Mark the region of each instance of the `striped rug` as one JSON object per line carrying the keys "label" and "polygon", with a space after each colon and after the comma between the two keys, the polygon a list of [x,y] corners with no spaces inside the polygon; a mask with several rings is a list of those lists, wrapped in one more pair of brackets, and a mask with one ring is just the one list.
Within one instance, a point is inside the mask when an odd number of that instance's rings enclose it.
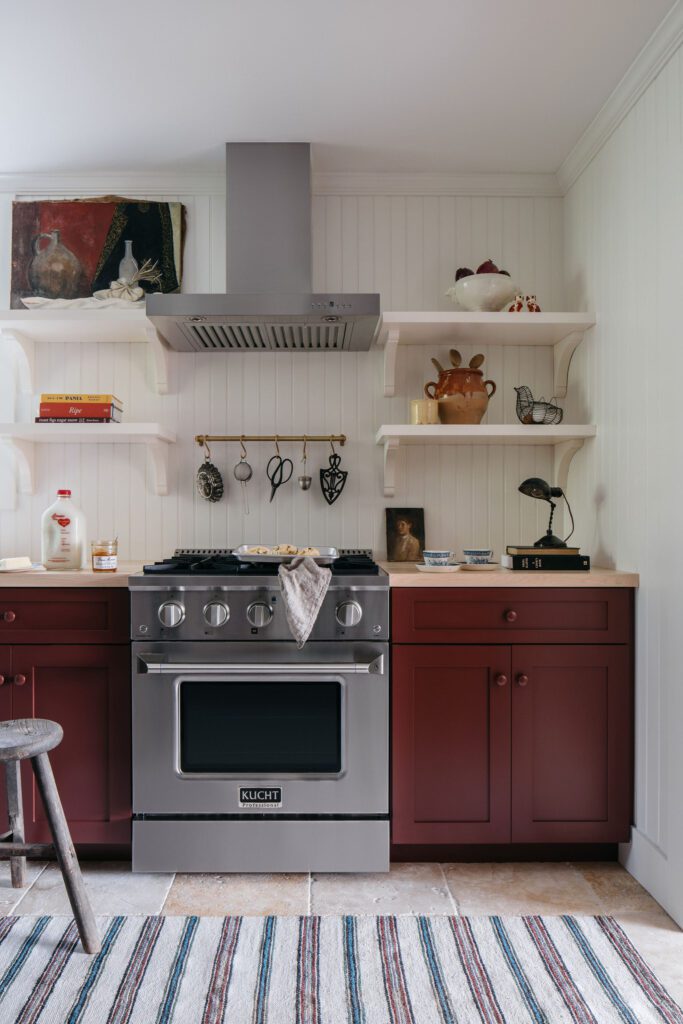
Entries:
{"label": "striped rug", "polygon": [[251,917],[119,917],[100,920],[103,948],[97,958],[81,954],[73,921],[63,917],[7,917],[0,920],[0,1023],[5,1024],[222,1024],[497,1024],[525,1022],[556,1024],[646,1024],[651,1021],[683,1024],[683,1014],[613,919],[568,917],[483,918],[435,917],[310,917]]}

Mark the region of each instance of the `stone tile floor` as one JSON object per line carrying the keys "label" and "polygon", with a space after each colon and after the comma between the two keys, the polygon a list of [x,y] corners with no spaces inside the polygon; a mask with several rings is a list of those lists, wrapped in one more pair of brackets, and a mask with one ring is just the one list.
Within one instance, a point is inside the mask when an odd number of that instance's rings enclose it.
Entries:
{"label": "stone tile floor", "polygon": [[[82,868],[96,915],[198,914],[202,915],[327,914],[424,914],[503,915],[540,914],[613,915],[677,1000],[683,1004],[683,933],[648,893],[616,863],[501,863],[464,864],[396,863],[388,874],[360,875],[323,875],[293,874],[271,875],[134,875],[126,863],[84,862]],[[0,862],[0,915],[70,914],[57,865],[36,863],[29,866],[29,885],[24,891],[10,888],[8,862]]]}

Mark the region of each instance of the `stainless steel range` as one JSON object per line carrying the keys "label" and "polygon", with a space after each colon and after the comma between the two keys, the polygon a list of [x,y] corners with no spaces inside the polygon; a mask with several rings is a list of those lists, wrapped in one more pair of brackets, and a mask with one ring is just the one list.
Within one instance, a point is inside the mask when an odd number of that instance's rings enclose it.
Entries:
{"label": "stainless steel range", "polygon": [[387,575],[368,556],[346,555],[333,562],[331,583],[309,641],[298,651],[286,622],[276,565],[241,563],[227,551],[185,551],[130,578],[133,651],[133,870],[138,871],[226,872],[383,871],[389,868],[388,772],[389,688],[389,591]]}

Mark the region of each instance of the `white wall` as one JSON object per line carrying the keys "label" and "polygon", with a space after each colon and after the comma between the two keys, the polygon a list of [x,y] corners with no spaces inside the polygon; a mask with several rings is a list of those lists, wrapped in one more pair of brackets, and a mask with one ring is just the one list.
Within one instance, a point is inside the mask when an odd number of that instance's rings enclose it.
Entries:
{"label": "white wall", "polygon": [[577,350],[569,379],[574,416],[599,424],[597,439],[576,456],[572,469],[572,493],[580,540],[599,562],[641,572],[641,587],[637,597],[636,713],[636,826],[632,845],[623,851],[627,866],[683,926],[683,674],[680,639],[683,616],[683,549],[679,540],[683,489],[681,473],[683,346],[681,327],[681,276],[683,269],[683,54],[677,50],[566,195],[565,203],[566,268],[570,309],[597,309],[599,321],[591,339]]}
{"label": "white wall", "polygon": [[[505,543],[533,538],[543,529],[542,510],[515,492],[521,478],[551,473],[551,455],[547,448],[412,448],[401,455],[396,499],[385,500],[382,489],[382,454],[372,441],[380,423],[408,421],[408,398],[421,395],[424,382],[433,378],[432,354],[447,362],[447,349],[410,348],[400,353],[397,398],[383,399],[381,354],[172,355],[171,393],[160,398],[146,386],[146,349],[144,345],[46,344],[36,346],[36,391],[113,391],[124,400],[126,420],[162,422],[177,432],[179,443],[171,451],[170,494],[163,498],[150,495],[144,451],[134,445],[37,445],[36,495],[19,498],[16,509],[0,511],[0,555],[27,553],[39,557],[39,518],[57,486],[70,486],[87,514],[90,534],[119,534],[122,558],[149,559],[169,553],[175,546],[225,546],[247,541],[306,542],[385,549],[383,511],[386,505],[424,506],[428,541],[433,545],[492,545],[498,553]],[[449,309],[444,293],[458,265],[475,265],[489,256],[501,262],[526,290],[536,292],[545,309],[563,309],[562,200],[551,196],[328,194],[313,199],[314,288],[380,291],[384,310]],[[248,449],[256,478],[250,486],[251,515],[244,518],[232,469],[239,455],[236,446],[214,446],[213,455],[227,482],[227,500],[212,506],[195,496],[194,477],[201,455],[192,440],[196,433],[345,432],[351,441],[342,454],[349,478],[345,492],[332,509],[327,507],[316,484],[307,494],[290,485],[269,505],[264,470],[272,451],[262,446]],[[223,291],[225,197],[220,194],[167,194],[163,198],[178,198],[187,205],[188,233],[183,291]],[[525,383],[549,398],[552,387],[551,352],[545,349],[488,347],[485,370],[499,385],[489,413],[489,422],[515,422],[513,384]],[[4,239],[1,284],[7,306],[11,194],[0,195],[0,237]],[[315,475],[330,453],[315,445],[308,465]],[[98,191],[131,194],[126,182],[109,179]],[[36,398],[19,400],[19,419],[32,420]],[[78,183],[71,180],[69,194],[78,194]],[[5,354],[0,374],[10,372]]]}

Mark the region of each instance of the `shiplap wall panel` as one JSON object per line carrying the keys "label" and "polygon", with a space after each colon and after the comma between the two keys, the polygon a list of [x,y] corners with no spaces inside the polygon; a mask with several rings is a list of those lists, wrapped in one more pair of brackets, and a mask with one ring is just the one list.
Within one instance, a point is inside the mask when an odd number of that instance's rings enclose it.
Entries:
{"label": "shiplap wall panel", "polygon": [[598,436],[576,458],[569,477],[581,543],[603,564],[639,571],[636,659],[636,826],[646,843],[663,854],[640,878],[681,922],[683,915],[683,832],[680,807],[683,800],[683,758],[680,737],[683,709],[680,664],[680,623],[683,616],[683,555],[678,541],[682,493],[680,457],[683,416],[680,395],[683,364],[680,323],[680,277],[683,264],[683,56],[678,50],[567,194],[565,202],[566,267],[570,308],[598,310],[598,323],[592,337],[578,349],[570,374],[569,417],[599,423]]}
{"label": "shiplap wall panel", "polygon": [[[89,536],[119,534],[121,557],[159,558],[177,546],[226,546],[251,541],[335,543],[384,551],[384,507],[412,505],[424,507],[429,543],[456,547],[491,544],[498,554],[506,542],[533,538],[544,529],[543,510],[515,490],[524,475],[552,475],[552,455],[547,448],[413,447],[400,452],[396,499],[385,500],[382,489],[382,453],[372,441],[380,423],[407,422],[409,398],[421,396],[424,382],[434,377],[431,355],[448,364],[447,346],[435,351],[418,345],[400,350],[397,396],[383,398],[382,353],[170,355],[170,394],[161,397],[150,390],[149,354],[145,345],[40,344],[36,346],[36,392],[62,390],[113,391],[124,400],[127,421],[159,421],[178,433],[178,443],[170,451],[168,497],[155,496],[143,445],[36,445],[36,494],[18,497],[15,510],[0,510],[0,555],[40,552],[40,516],[58,486],[71,486],[88,519]],[[380,291],[384,309],[452,309],[445,292],[458,265],[475,265],[490,256],[511,272],[525,290],[537,293],[545,309],[563,309],[561,199],[545,198],[440,196],[329,195],[312,197],[314,289]],[[251,444],[247,453],[255,475],[247,486],[251,514],[243,516],[241,489],[233,474],[240,447],[213,445],[212,458],[226,480],[226,500],[211,506],[197,497],[193,481],[203,456],[192,440],[196,433],[346,432],[351,441],[340,453],[349,477],[343,497],[329,508],[320,494],[318,471],[328,465],[329,449],[312,444],[307,469],[315,479],[310,492],[300,492],[295,479],[302,471],[300,447],[286,449],[295,462],[292,482],[270,504],[265,469],[273,449]],[[225,276],[225,195],[218,194],[164,196],[185,203],[187,214],[183,290],[221,292]],[[515,422],[513,385],[524,382],[548,398],[552,388],[551,350],[487,346],[485,373],[499,385],[488,414],[488,422]],[[9,239],[12,196],[0,195],[0,230]],[[37,400],[18,396],[17,419],[31,421]],[[8,245],[2,249],[5,306],[9,292]]]}

